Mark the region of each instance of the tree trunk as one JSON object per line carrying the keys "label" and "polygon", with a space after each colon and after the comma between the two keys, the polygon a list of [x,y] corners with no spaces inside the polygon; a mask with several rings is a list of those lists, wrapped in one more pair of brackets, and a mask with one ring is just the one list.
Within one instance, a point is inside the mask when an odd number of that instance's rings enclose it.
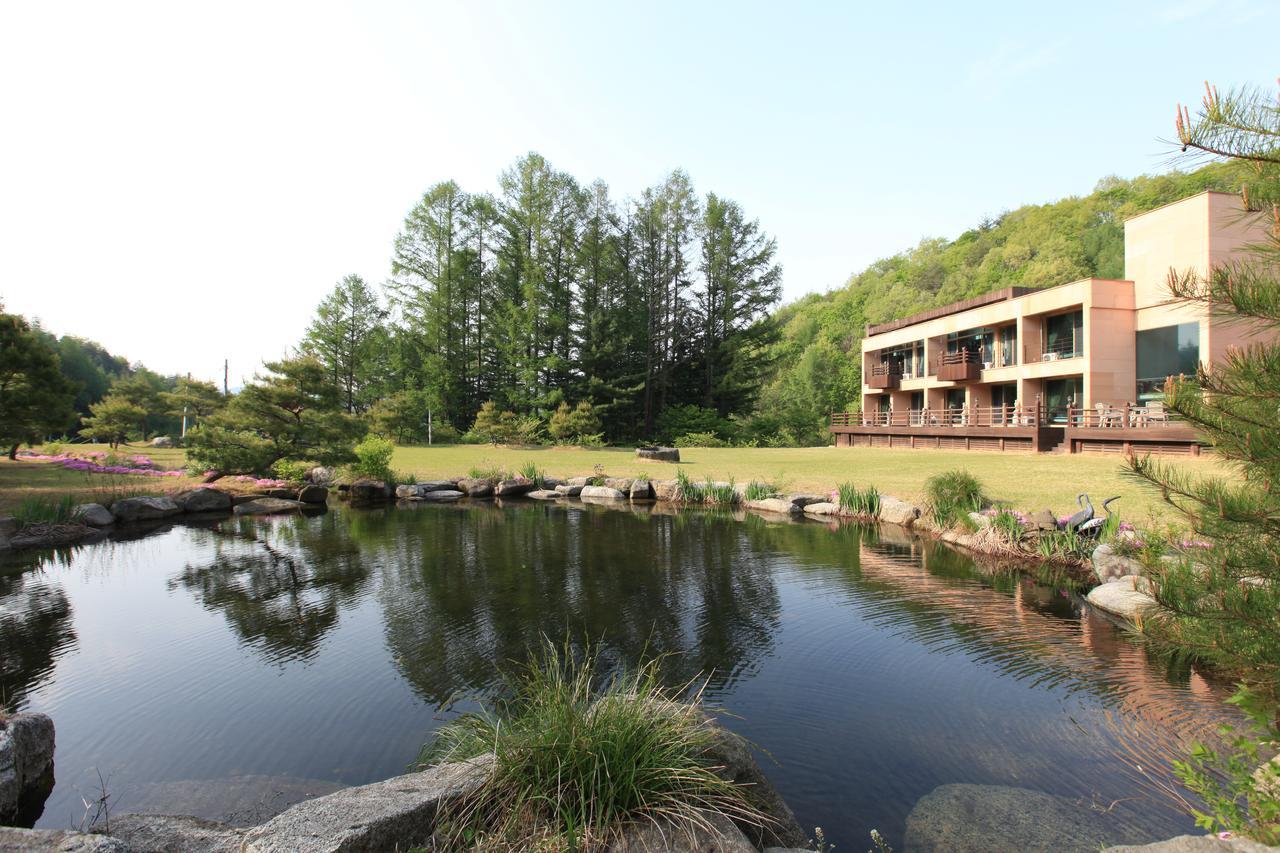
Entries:
{"label": "tree trunk", "polygon": [[9,450],[8,454],[8,458],[12,461],[16,461],[17,453],[19,446],[18,444],[13,444]]}

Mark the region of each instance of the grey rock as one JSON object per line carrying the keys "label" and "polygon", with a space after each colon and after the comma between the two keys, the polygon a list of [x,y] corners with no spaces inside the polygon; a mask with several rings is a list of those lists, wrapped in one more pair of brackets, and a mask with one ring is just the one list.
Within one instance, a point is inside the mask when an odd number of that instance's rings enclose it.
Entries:
{"label": "grey rock", "polygon": [[494,487],[494,495],[501,497],[514,497],[526,495],[535,489],[537,484],[532,480],[521,478],[519,479],[507,480],[499,481]]}
{"label": "grey rock", "polygon": [[1265,853],[1278,849],[1244,838],[1220,839],[1215,836],[1195,836],[1185,835],[1154,843],[1138,845],[1123,845],[1107,847],[1108,853],[1172,853]]}
{"label": "grey rock", "polygon": [[47,715],[36,713],[21,713],[0,720],[0,824],[32,825],[42,812],[44,803],[54,785],[54,762],[55,734],[53,722]]}
{"label": "grey rock", "polygon": [[307,481],[313,484],[327,486],[333,482],[334,476],[333,470],[325,466],[316,466],[307,471]]}
{"label": "grey rock", "polygon": [[158,436],[149,441],[149,446],[155,448],[171,448],[175,447],[175,442],[168,436]]}
{"label": "grey rock", "polygon": [[650,446],[651,447],[637,447],[635,453],[637,458],[676,463],[680,461],[680,453],[678,448]]}
{"label": "grey rock", "polygon": [[270,497],[263,497],[236,505],[233,510],[236,515],[262,515],[275,514],[298,511],[307,505],[299,501]]}
{"label": "grey rock", "polygon": [[388,489],[387,485],[380,481],[365,479],[351,483],[348,492],[350,500],[354,503],[375,503],[387,500],[393,491]]}
{"label": "grey rock", "polygon": [[167,497],[133,497],[115,501],[110,508],[113,515],[117,521],[124,522],[165,518],[180,513],[181,509],[173,500]]}
{"label": "grey rock", "polygon": [[908,527],[912,526],[921,517],[921,510],[914,505],[888,495],[881,495],[880,502],[879,520],[883,522]]}
{"label": "grey rock", "polygon": [[1149,837],[1135,827],[1121,825],[1091,808],[1089,803],[1023,788],[970,784],[946,784],[936,788],[917,802],[907,818],[904,845],[906,853],[1058,853],[1064,851],[1096,851],[1105,842],[1127,842]]}
{"label": "grey rock", "polygon": [[1086,597],[1089,604],[1101,610],[1129,621],[1137,621],[1148,611],[1157,606],[1153,597],[1146,591],[1148,587],[1144,578],[1129,577],[1101,584],[1090,591]]}
{"label": "grey rock", "polygon": [[571,485],[566,483],[555,486],[555,491],[562,496],[575,497],[579,496],[584,486],[578,485]]}
{"label": "grey rock", "polygon": [[1145,574],[1145,567],[1141,562],[1117,553],[1112,545],[1108,543],[1097,545],[1091,557],[1094,573],[1100,583],[1104,583],[1128,576],[1141,576]]}
{"label": "grey rock", "polygon": [[461,479],[457,484],[457,490],[461,491],[471,498],[485,498],[493,496],[494,492],[493,482],[485,479],[468,479]]}
{"label": "grey rock", "polygon": [[232,505],[232,499],[230,495],[220,490],[211,488],[197,488],[197,489],[174,496],[174,501],[185,513],[212,512],[229,510]]}
{"label": "grey rock", "polygon": [[778,498],[768,498],[744,502],[744,506],[748,508],[763,511],[784,514],[802,513],[802,508],[789,500]]}
{"label": "grey rock", "polygon": [[7,540],[7,546],[16,549],[63,547],[92,536],[102,537],[106,532],[89,527],[82,523],[36,523],[23,528]]}
{"label": "grey rock", "polygon": [[1053,512],[1047,509],[1036,512],[1031,516],[1031,520],[1039,531],[1053,531],[1057,529],[1057,519]]}
{"label": "grey rock", "polygon": [[559,491],[551,489],[540,489],[529,492],[526,496],[531,499],[542,500],[553,500],[558,499],[563,496]]}
{"label": "grey rock", "polygon": [[991,526],[991,517],[977,512],[968,512],[968,520],[979,530],[985,529]]}
{"label": "grey rock", "polygon": [[4,550],[12,547],[11,542],[11,538],[18,529],[18,524],[17,519],[11,516],[0,516],[0,550]]}
{"label": "grey rock", "polygon": [[698,821],[677,823],[665,818],[638,822],[624,828],[619,837],[608,849],[612,853],[756,853],[756,849],[738,826],[722,815],[704,812]]}
{"label": "grey rock", "polygon": [[803,509],[804,513],[812,515],[819,515],[823,516],[836,515],[840,514],[840,506],[834,502],[824,501],[825,502],[812,503],[805,505]]}
{"label": "grey rock", "polygon": [[269,497],[293,500],[296,496],[296,490],[289,487],[269,487],[263,489],[262,494]]}
{"label": "grey rock", "polygon": [[297,493],[297,500],[304,503],[321,505],[327,503],[328,495],[328,488],[324,486],[313,484],[309,484],[300,488]]}
{"label": "grey rock", "polygon": [[126,815],[110,819],[110,837],[121,841],[134,853],[238,853],[245,830],[191,816],[156,815]]}
{"label": "grey rock", "polygon": [[630,478],[617,478],[609,477],[604,480],[603,485],[607,487],[617,489],[625,494],[629,494],[634,480]]}
{"label": "grey rock", "polygon": [[23,851],[27,853],[132,853],[132,849],[122,841],[105,835],[88,834],[67,830],[39,830],[0,826],[0,851]]}
{"label": "grey rock", "polygon": [[[123,804],[130,814],[157,816],[181,815],[244,829],[263,823],[298,803],[350,787],[329,781],[294,777],[248,774],[208,779],[186,779],[130,784]],[[114,829],[116,821],[114,814],[110,823]]]}
{"label": "grey rock", "polygon": [[803,508],[813,504],[821,503],[829,501],[829,496],[814,494],[794,494],[786,498],[799,507]]}
{"label": "grey rock", "polygon": [[593,477],[581,476],[577,477],[572,477],[567,480],[566,484],[571,486],[584,487],[592,484]]}
{"label": "grey rock", "polygon": [[660,501],[670,501],[674,500],[677,489],[677,481],[673,479],[666,480],[654,480],[650,482],[656,499]]}
{"label": "grey rock", "polygon": [[632,500],[647,500],[653,498],[653,490],[649,481],[644,479],[637,479],[632,482],[629,492],[629,495]]}
{"label": "grey rock", "polygon": [[548,489],[555,489],[560,486],[564,485],[564,481],[558,478],[552,477],[543,477],[542,484],[543,482],[543,488]]}
{"label": "grey rock", "polygon": [[433,502],[450,502],[459,500],[467,496],[461,491],[450,489],[441,489],[427,492],[422,494],[420,499],[424,501]]}
{"label": "grey rock", "polygon": [[97,503],[87,503],[76,506],[72,514],[74,518],[84,524],[95,527],[105,527],[114,523],[116,517],[104,506]]}
{"label": "grey rock", "polygon": [[476,791],[488,776],[492,756],[470,762],[441,765],[422,772],[408,774],[377,783],[344,790],[298,804],[245,834],[242,850],[246,853],[334,853],[340,851],[405,849],[426,843],[432,833],[438,810]]}
{"label": "grey rock", "polygon": [[584,486],[579,494],[579,498],[586,499],[623,500],[628,496],[618,489],[606,486]]}
{"label": "grey rock", "polygon": [[755,847],[773,846],[802,847],[807,846],[807,837],[789,806],[778,793],[753,757],[746,740],[722,728],[716,726],[714,740],[705,755],[719,767],[718,773],[722,778],[743,786],[747,799],[770,820],[764,827],[738,821],[738,826]]}
{"label": "grey rock", "polygon": [[398,499],[410,499],[420,497],[419,486],[412,484],[402,484],[396,486],[395,494]]}

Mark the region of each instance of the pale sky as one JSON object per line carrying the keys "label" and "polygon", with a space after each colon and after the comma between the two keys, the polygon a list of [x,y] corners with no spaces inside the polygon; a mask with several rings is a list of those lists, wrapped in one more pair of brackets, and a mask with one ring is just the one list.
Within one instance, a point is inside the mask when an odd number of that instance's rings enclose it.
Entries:
{"label": "pale sky", "polygon": [[452,177],[469,191],[495,191],[498,172],[532,149],[584,182],[603,177],[621,200],[681,166],[699,189],[736,199],[778,239],[787,299],[835,287],[867,264],[932,236],[950,237],[1007,208],[1089,192],[1098,178],[1166,170],[1175,104],[1198,101],[1203,83],[1272,85],[1279,70],[1261,34],[1278,32],[1280,5],[1270,0],[1074,3],[607,3],[603,2],[327,3],[48,3],[1,0],[0,25],[0,301],[57,333],[88,337],[155,370],[221,380],[223,357],[230,359],[233,386],[297,342],[320,298],[346,273],[380,284],[388,275],[391,244],[405,213],[430,184]]}

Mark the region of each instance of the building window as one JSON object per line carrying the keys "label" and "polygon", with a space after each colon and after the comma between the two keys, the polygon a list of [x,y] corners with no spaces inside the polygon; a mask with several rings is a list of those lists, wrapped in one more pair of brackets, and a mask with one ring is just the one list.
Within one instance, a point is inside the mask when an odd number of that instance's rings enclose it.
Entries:
{"label": "building window", "polygon": [[1045,321],[1045,344],[1043,360],[1052,360],[1076,357],[1083,355],[1083,310],[1047,317]]}
{"label": "building window", "polygon": [[1079,407],[1083,401],[1083,386],[1082,377],[1069,377],[1067,378],[1046,380],[1044,384],[1044,398],[1047,415],[1052,423],[1065,423],[1067,419],[1067,406]]}
{"label": "building window", "polygon": [[918,343],[881,352],[881,364],[889,369],[890,374],[907,378],[923,376],[923,341]]}
{"label": "building window", "polygon": [[1194,377],[1200,361],[1199,344],[1200,330],[1198,321],[1177,325],[1138,331],[1136,337],[1137,401],[1144,402],[1163,399],[1164,383],[1168,377],[1182,375]]}
{"label": "building window", "polygon": [[998,366],[1005,367],[1017,364],[1017,328],[1015,324],[999,329],[999,357]]}
{"label": "building window", "polygon": [[947,409],[962,409],[965,405],[965,390],[962,388],[952,388],[946,390],[945,399],[945,405]]}

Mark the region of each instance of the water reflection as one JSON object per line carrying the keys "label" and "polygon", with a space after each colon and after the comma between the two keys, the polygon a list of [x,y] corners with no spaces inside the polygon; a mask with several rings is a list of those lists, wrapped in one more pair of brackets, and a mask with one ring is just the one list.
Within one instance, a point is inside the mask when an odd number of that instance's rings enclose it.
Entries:
{"label": "water reflection", "polygon": [[47,582],[41,573],[33,571],[20,575],[0,576],[0,708],[18,709],[24,706],[26,696],[46,682],[53,673],[55,655],[75,648],[76,635],[72,622],[72,610],[65,592],[56,584]]}

